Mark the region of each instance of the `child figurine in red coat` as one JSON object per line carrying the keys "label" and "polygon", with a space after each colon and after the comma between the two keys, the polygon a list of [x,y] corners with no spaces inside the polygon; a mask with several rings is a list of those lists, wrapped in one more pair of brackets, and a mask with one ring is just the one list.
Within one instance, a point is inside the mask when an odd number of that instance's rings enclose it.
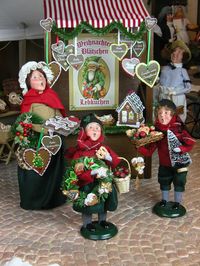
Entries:
{"label": "child figurine in red coat", "polygon": [[[176,108],[175,104],[171,101],[167,99],[162,99],[158,104],[155,110],[156,113],[155,116],[156,117],[155,126],[157,130],[163,132],[164,136],[162,140],[139,148],[139,152],[146,156],[151,156],[156,149],[158,150],[159,161],[158,180],[162,194],[162,200],[154,206],[153,211],[158,215],[162,217],[168,217],[172,218],[182,216],[186,213],[185,209],[181,204],[182,199],[182,195],[185,190],[186,178],[189,164],[191,163],[191,159],[188,153],[193,147],[195,142],[184,128],[182,122],[176,114]],[[169,201],[169,191],[173,182],[174,188],[174,202]]]}
{"label": "child figurine in red coat", "polygon": [[[76,148],[69,149],[66,157],[70,157],[75,161],[74,170],[78,178],[78,184],[80,192],[86,194],[87,196],[81,206],[77,204],[78,200],[73,202],[73,209],[78,212],[82,212],[82,217],[83,225],[81,229],[81,233],[84,237],[95,240],[107,239],[113,236],[117,233],[116,227],[111,223],[106,221],[107,215],[107,211],[115,211],[118,204],[116,188],[112,185],[112,181],[107,183],[102,180],[110,173],[112,176],[112,170],[119,164],[120,160],[117,154],[108,147],[103,144],[104,138],[101,121],[93,114],[89,114],[82,118],[80,126],[81,128],[78,136]],[[84,163],[87,158],[94,160],[90,162],[101,165],[95,169],[91,167],[85,167]],[[96,213],[98,214],[98,222],[92,222],[92,214]],[[106,197],[102,200],[102,193],[106,192]]]}

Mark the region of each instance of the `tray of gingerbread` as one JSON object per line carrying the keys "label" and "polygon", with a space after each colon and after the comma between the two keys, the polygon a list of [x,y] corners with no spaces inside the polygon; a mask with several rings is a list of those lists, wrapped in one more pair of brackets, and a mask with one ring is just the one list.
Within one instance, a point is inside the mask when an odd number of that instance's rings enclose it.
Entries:
{"label": "tray of gingerbread", "polygon": [[45,123],[45,128],[46,128],[54,132],[58,133],[62,135],[67,136],[74,132],[78,127],[79,129],[80,124],[80,120],[76,117],[72,116],[68,117],[64,117],[56,116],[53,118],[48,119]]}
{"label": "tray of gingerbread", "polygon": [[128,129],[126,132],[127,136],[129,137],[131,141],[136,147],[137,148],[151,143],[156,142],[162,139],[164,135],[163,134],[162,132],[158,131],[156,131],[154,126],[149,126],[144,124],[140,124],[142,125],[137,129]]}

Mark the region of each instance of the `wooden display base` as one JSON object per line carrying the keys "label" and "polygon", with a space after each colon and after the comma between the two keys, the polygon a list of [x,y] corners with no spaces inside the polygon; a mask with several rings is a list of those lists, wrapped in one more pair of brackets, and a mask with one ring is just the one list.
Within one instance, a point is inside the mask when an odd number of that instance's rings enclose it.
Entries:
{"label": "wooden display base", "polygon": [[166,206],[160,206],[160,202],[156,203],[152,210],[155,214],[161,217],[174,218],[180,217],[185,215],[186,214],[186,210],[185,207],[180,204],[178,209],[173,209],[174,202],[168,202],[167,201]]}
{"label": "wooden display base", "polygon": [[109,222],[108,221],[109,227],[108,229],[103,228],[97,221],[96,221],[92,223],[96,228],[95,232],[91,232],[91,231],[84,227],[81,227],[81,228],[80,232],[83,237],[87,239],[94,240],[104,240],[109,239],[115,236],[118,232],[118,231],[117,227],[113,224]]}

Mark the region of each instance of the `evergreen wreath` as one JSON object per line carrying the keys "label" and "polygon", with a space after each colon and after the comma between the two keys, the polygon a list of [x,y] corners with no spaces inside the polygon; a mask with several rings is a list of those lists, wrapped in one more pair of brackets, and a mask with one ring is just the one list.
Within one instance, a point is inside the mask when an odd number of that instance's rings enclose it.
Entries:
{"label": "evergreen wreath", "polygon": [[76,173],[74,168],[77,163],[83,163],[84,165],[84,170],[94,170],[103,167],[107,169],[107,176],[105,177],[96,178],[96,184],[90,193],[87,193],[83,191],[79,191],[79,195],[78,196],[73,202],[74,205],[81,208],[85,206],[93,206],[91,205],[87,205],[86,202],[91,196],[95,197],[95,204],[103,202],[107,199],[109,194],[112,190],[113,173],[112,172],[105,163],[105,162],[96,158],[92,157],[82,157],[76,160],[72,160],[71,165],[71,166],[67,168],[63,178],[62,188],[63,194],[67,195],[66,191],[77,191],[80,189],[78,185],[78,177]]}
{"label": "evergreen wreath", "polygon": [[19,145],[20,148],[31,148],[35,149],[37,146],[39,140],[40,134],[32,129],[34,123],[35,124],[43,124],[44,122],[44,120],[42,118],[35,114],[30,112],[25,112],[27,113],[22,113],[22,114],[18,116],[15,122],[12,126],[11,130],[15,137],[14,139],[15,143]]}

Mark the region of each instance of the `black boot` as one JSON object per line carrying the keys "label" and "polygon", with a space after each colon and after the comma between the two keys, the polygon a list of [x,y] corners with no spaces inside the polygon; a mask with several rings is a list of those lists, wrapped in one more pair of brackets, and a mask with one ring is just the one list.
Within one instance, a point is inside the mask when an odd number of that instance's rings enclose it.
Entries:
{"label": "black boot", "polygon": [[180,203],[176,202],[175,201],[172,207],[173,210],[178,210],[180,206]]}
{"label": "black boot", "polygon": [[109,223],[104,220],[100,222],[100,225],[105,229],[109,229]]}
{"label": "black boot", "polygon": [[90,223],[86,225],[86,229],[90,231],[91,232],[95,232],[96,230],[96,228],[93,223]]}
{"label": "black boot", "polygon": [[165,200],[161,200],[159,204],[160,207],[165,207],[167,203],[167,201]]}

